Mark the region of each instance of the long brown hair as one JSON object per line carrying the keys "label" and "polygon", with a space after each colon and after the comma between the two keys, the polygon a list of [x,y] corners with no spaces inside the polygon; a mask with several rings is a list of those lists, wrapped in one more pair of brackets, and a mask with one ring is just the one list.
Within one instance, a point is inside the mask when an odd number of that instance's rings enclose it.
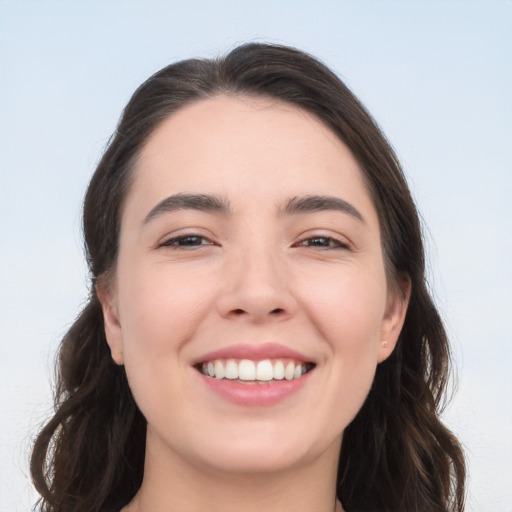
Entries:
{"label": "long brown hair", "polygon": [[426,286],[424,254],[419,217],[395,154],[370,115],[340,79],[316,59],[293,48],[262,44],[246,44],[215,60],[187,60],[166,67],[149,78],[135,93],[123,113],[115,133],[89,184],[84,206],[84,236],[91,278],[91,292],[87,305],[64,338],[60,347],[54,414],[36,439],[31,461],[32,479],[41,496],[40,505],[43,512],[94,512],[119,509],[131,501],[141,484],[143,475],[146,423],[130,392],[124,368],[113,363],[105,338],[103,316],[94,285],[114,268],[118,251],[121,209],[131,178],[131,171],[146,140],[163,120],[187,104],[223,93],[275,97],[313,113],[340,137],[358,160],[379,215],[387,274],[391,284],[407,274],[413,290],[403,329],[393,355],[378,366],[373,386],[360,412],[344,432],[336,491],[347,512],[364,511],[402,512],[425,511],[461,512],[464,507],[465,463],[459,442],[439,420],[447,389],[450,354],[445,330]]}

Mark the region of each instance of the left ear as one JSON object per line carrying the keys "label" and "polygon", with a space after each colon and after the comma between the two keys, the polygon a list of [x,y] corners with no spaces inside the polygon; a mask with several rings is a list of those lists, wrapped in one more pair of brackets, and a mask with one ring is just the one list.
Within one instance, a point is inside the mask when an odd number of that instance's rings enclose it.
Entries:
{"label": "left ear", "polygon": [[378,350],[378,363],[382,362],[390,356],[395,347],[404,323],[411,293],[411,281],[407,274],[397,276],[395,285],[389,290],[385,314],[381,325],[380,336],[380,344]]}
{"label": "left ear", "polygon": [[116,285],[108,281],[106,282],[101,282],[96,285],[96,292],[102,308],[103,313],[105,334],[107,343],[111,351],[111,356],[116,364],[121,365],[124,363],[123,342],[122,333],[114,287]]}

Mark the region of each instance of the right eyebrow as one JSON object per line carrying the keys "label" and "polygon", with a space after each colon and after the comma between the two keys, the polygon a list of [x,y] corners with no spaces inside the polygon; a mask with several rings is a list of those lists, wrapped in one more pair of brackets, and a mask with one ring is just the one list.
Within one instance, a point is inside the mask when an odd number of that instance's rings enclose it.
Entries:
{"label": "right eyebrow", "polygon": [[226,215],[231,214],[231,209],[228,201],[219,196],[203,194],[184,194],[180,193],[168,197],[159,202],[146,216],[143,222],[144,225],[163,214],[179,210],[195,210],[220,213]]}

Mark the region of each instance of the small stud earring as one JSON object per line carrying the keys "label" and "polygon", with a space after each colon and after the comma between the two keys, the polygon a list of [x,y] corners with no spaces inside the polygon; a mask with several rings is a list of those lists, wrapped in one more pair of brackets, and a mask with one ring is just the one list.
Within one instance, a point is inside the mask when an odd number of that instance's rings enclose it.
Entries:
{"label": "small stud earring", "polygon": [[388,343],[386,340],[383,340],[381,344],[383,348],[384,347],[387,347]]}

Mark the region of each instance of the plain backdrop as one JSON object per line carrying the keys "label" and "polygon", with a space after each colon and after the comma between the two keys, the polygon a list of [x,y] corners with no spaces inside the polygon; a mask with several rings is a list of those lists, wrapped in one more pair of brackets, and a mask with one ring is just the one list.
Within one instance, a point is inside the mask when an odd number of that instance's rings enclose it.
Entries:
{"label": "plain backdrop", "polygon": [[86,184],[130,95],[150,74],[178,58],[218,55],[245,41],[267,41],[293,45],[316,55],[341,75],[376,118],[400,156],[425,224],[430,284],[451,336],[460,389],[443,417],[467,448],[470,475],[468,512],[508,512],[512,511],[512,328],[511,194],[512,190],[512,2],[504,0],[466,1],[275,0],[243,1],[0,1],[0,512],[29,511],[36,498],[30,484],[27,461],[34,432],[51,411],[52,366],[59,340],[79,311],[88,293],[80,229],[81,204]]}

